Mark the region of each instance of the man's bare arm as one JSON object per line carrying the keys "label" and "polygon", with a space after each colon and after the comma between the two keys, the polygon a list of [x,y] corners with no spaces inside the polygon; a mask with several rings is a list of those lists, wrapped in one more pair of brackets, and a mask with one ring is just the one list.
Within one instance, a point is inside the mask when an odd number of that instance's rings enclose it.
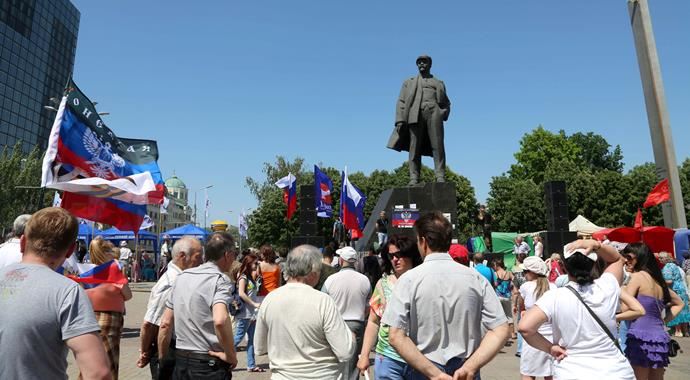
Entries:
{"label": "man's bare arm", "polygon": [[78,336],[66,340],[66,344],[73,353],[83,379],[86,380],[108,380],[112,379],[110,371],[110,364],[108,359],[100,337],[97,333],[90,333]]}
{"label": "man's bare arm", "polygon": [[174,324],[174,313],[172,309],[168,308],[167,307],[162,317],[157,339],[158,347],[158,353],[159,359],[164,358],[168,351],[172,335],[172,332]]}

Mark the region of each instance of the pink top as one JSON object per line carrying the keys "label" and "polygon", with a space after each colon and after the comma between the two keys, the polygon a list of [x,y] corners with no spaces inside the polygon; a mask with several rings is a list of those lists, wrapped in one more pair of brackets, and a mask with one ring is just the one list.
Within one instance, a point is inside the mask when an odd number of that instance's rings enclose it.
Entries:
{"label": "pink top", "polygon": [[117,312],[124,313],[125,309],[125,300],[121,290],[124,285],[104,283],[94,288],[86,290],[86,293],[92,304],[94,311],[101,312]]}

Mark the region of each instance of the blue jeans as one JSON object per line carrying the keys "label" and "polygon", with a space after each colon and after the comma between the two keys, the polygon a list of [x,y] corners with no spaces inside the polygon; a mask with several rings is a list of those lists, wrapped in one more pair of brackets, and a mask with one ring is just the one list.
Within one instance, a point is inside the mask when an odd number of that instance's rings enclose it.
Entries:
{"label": "blue jeans", "polygon": [[627,334],[629,327],[629,321],[621,321],[620,325],[619,326],[619,342],[622,351],[625,351],[626,347],[627,338]]}
{"label": "blue jeans", "polygon": [[247,333],[248,338],[247,349],[247,369],[251,369],[256,366],[255,362],[254,349],[254,336],[255,328],[256,324],[254,320],[248,319],[238,319],[236,325],[236,330],[234,338],[234,345],[236,350],[238,345]]}
{"label": "blue jeans", "polygon": [[[452,376],[457,369],[461,368],[464,363],[465,359],[459,358],[453,358],[444,365],[432,362],[436,367],[440,369],[445,373]],[[403,379],[408,380],[424,380],[427,378],[425,376],[417,371],[413,368],[407,364]],[[481,380],[480,374],[481,373],[477,372],[473,380]]]}
{"label": "blue jeans", "polygon": [[[521,351],[523,343],[523,338],[521,334],[519,333],[517,333],[517,344],[516,353],[517,355],[521,355]],[[520,322],[521,318],[521,313],[522,312],[518,311],[516,317],[516,324],[518,324]]]}
{"label": "blue jeans", "polygon": [[377,353],[375,357],[374,366],[374,370],[375,380],[398,380],[403,378],[404,372],[407,366],[405,362],[392,359],[383,355]]}
{"label": "blue jeans", "polygon": [[378,240],[379,249],[383,249],[382,248],[387,241],[387,233],[385,233],[377,232],[377,236]]}

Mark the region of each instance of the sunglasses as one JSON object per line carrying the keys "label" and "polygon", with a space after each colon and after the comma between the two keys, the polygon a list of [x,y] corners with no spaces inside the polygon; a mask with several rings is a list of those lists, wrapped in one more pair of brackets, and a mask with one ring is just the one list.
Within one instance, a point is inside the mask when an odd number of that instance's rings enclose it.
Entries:
{"label": "sunglasses", "polygon": [[391,260],[394,258],[399,259],[405,258],[398,252],[395,253],[390,253],[388,254]]}

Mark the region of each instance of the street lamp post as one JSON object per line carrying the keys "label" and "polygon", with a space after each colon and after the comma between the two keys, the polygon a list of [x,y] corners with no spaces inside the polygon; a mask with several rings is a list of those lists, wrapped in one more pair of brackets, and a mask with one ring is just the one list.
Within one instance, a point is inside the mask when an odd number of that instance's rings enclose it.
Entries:
{"label": "street lamp post", "polygon": [[[194,224],[198,226],[197,211],[197,192],[202,190],[206,190],[213,187],[215,185],[210,185],[194,190]],[[206,216],[205,218],[204,229],[206,228]]]}

